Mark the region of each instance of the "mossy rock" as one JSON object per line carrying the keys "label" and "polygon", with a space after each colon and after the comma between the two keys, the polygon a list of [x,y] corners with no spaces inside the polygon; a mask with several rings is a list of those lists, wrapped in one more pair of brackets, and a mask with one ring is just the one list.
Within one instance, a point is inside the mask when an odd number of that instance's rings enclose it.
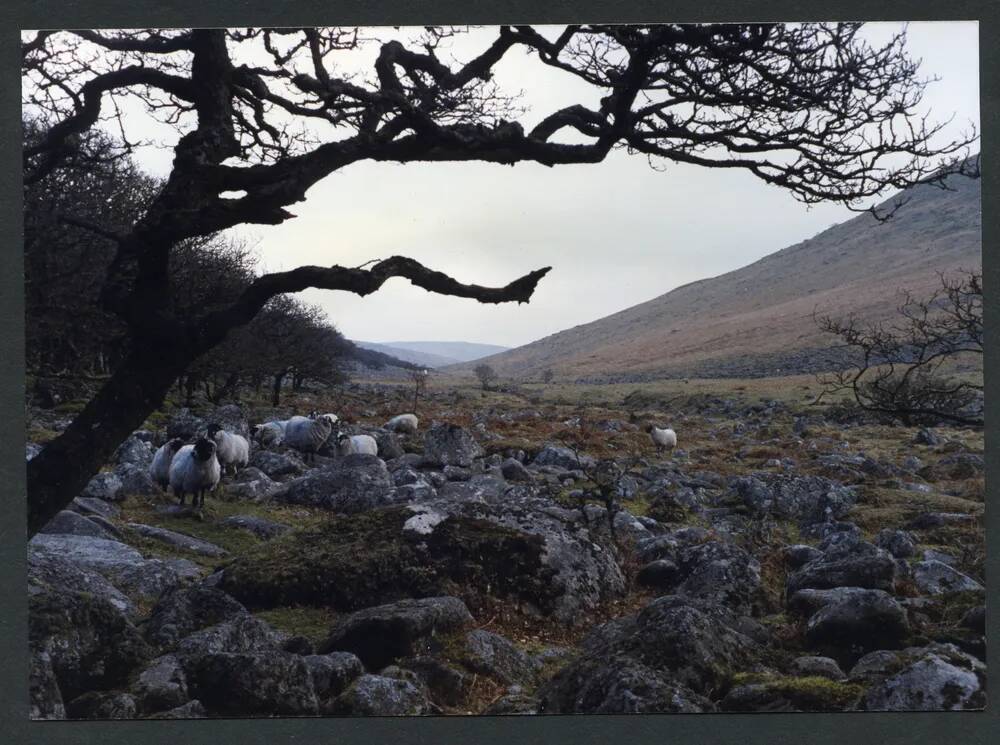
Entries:
{"label": "mossy rock", "polygon": [[785,711],[824,712],[843,711],[853,707],[866,689],[857,684],[834,681],[820,676],[794,677],[781,677],[758,674],[737,674],[733,679],[734,685],[719,706],[726,711]]}
{"label": "mossy rock", "polygon": [[551,583],[552,570],[542,565],[542,539],[479,518],[451,517],[439,523],[429,535],[418,535],[403,531],[404,522],[415,514],[407,508],[388,507],[348,516],[337,516],[315,526],[298,529],[252,549],[225,567],[221,587],[252,609],[265,609],[286,606],[328,607],[340,611],[349,611],[402,599],[447,595],[460,596],[474,612],[501,598],[528,601],[544,612],[551,608],[555,590]]}

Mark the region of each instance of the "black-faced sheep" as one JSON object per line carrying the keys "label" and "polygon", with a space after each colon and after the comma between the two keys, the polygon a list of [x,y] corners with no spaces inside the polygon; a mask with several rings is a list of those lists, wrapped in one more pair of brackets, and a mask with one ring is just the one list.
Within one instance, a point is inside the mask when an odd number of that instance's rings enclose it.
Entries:
{"label": "black-faced sheep", "polygon": [[304,454],[304,461],[308,463],[314,461],[316,452],[324,445],[333,432],[333,425],[325,415],[314,419],[299,416],[293,417],[288,421],[285,434],[285,444],[298,450]]}
{"label": "black-faced sheep", "polygon": [[182,446],[173,458],[169,471],[169,483],[175,495],[180,498],[180,503],[184,505],[187,494],[192,494],[192,504],[196,507],[204,505],[204,496],[207,491],[212,491],[218,486],[221,476],[221,469],[216,454],[217,446],[215,442],[206,438],[199,438],[195,444]]}
{"label": "black-faced sheep", "polygon": [[285,434],[285,427],[287,426],[288,420],[282,421],[273,421],[254,426],[251,435],[252,439],[261,446],[267,448],[280,446],[284,440]]}
{"label": "black-faced sheep", "polygon": [[660,451],[674,449],[677,444],[677,437],[675,431],[669,428],[662,429],[652,424],[648,424],[647,429],[652,441]]}
{"label": "black-faced sheep", "polygon": [[183,447],[184,443],[183,439],[179,438],[173,438],[156,450],[149,468],[149,472],[154,481],[162,488],[165,489],[169,486],[169,473],[171,462],[178,451]]}

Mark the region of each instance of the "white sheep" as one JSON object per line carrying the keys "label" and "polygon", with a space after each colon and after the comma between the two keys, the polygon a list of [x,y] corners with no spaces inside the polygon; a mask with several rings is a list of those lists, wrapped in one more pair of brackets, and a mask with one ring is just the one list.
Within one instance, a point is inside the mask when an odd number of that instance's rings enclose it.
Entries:
{"label": "white sheep", "polygon": [[337,450],[339,455],[344,456],[355,454],[363,454],[378,455],[378,447],[376,439],[369,435],[351,435],[342,432],[337,434]]}
{"label": "white sheep", "polygon": [[285,435],[285,427],[287,426],[288,420],[282,421],[273,421],[262,424],[255,425],[251,436],[253,440],[263,447],[277,447],[283,443]]}
{"label": "white sheep", "polygon": [[416,433],[418,426],[418,418],[413,414],[400,414],[390,419],[384,426],[385,429],[399,433],[411,434]]}
{"label": "white sheep", "polygon": [[205,492],[214,490],[218,486],[221,476],[221,468],[216,455],[217,446],[215,442],[206,438],[199,438],[194,445],[185,445],[178,450],[171,463],[169,471],[169,484],[183,506],[187,493],[192,494],[192,505],[196,507],[204,505]]}
{"label": "white sheep", "polygon": [[249,461],[249,442],[243,436],[223,430],[219,425],[212,423],[208,429],[208,435],[217,445],[217,458],[224,473],[228,472],[231,466],[234,475],[241,468],[246,467]]}
{"label": "white sheep", "polygon": [[151,463],[149,467],[149,472],[154,481],[159,484],[161,488],[166,489],[169,484],[169,472],[172,461],[178,451],[183,447],[184,443],[183,439],[179,438],[173,438],[158,448],[154,455]]}
{"label": "white sheep", "polygon": [[671,450],[675,448],[677,444],[677,437],[675,431],[669,428],[662,429],[653,424],[648,424],[647,429],[652,441],[662,453],[663,450]]}
{"label": "white sheep", "polygon": [[316,452],[326,443],[333,431],[333,425],[325,415],[315,419],[297,416],[291,418],[286,426],[285,437],[285,444],[304,453],[304,461],[309,462],[314,460]]}

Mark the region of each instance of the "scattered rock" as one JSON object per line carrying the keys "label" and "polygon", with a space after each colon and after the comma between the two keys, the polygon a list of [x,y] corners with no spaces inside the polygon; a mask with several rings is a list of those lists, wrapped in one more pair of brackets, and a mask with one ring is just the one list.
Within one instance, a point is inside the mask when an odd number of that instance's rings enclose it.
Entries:
{"label": "scattered rock", "polygon": [[352,454],[336,460],[330,466],[314,469],[305,475],[289,482],[272,496],[275,501],[321,508],[335,512],[350,513],[365,511],[391,503],[393,483],[384,462],[376,456],[363,454]]}
{"label": "scattered rock", "polygon": [[169,710],[184,705],[190,698],[185,673],[177,657],[173,655],[165,655],[153,660],[149,667],[142,671],[132,689],[140,710],[147,714]]}
{"label": "scattered rock", "polygon": [[968,591],[983,591],[982,585],[971,578],[943,562],[931,560],[918,562],[912,565],[913,579],[920,591],[926,594],[936,595],[953,592]]}
{"label": "scattered rock", "polygon": [[636,582],[643,586],[661,590],[671,590],[679,583],[681,573],[679,567],[672,561],[668,559],[658,559],[644,565],[636,575]]}
{"label": "scattered rock", "polygon": [[912,534],[907,531],[886,528],[879,531],[875,541],[875,545],[886,550],[896,558],[907,558],[916,554],[916,543]]}
{"label": "scattered rock", "polygon": [[165,594],[153,608],[146,626],[146,637],[151,642],[164,648],[175,644],[182,638],[196,631],[249,613],[245,607],[230,596],[217,588],[197,586],[176,589]]}
{"label": "scattered rock", "polygon": [[114,532],[110,531],[79,513],[67,510],[62,510],[38,532],[45,534],[59,534],[94,537],[109,540],[117,540],[118,536]]}
{"label": "scattered rock", "polygon": [[91,497],[76,497],[70,505],[68,509],[84,515],[97,515],[107,519],[117,518],[121,511],[119,507],[104,500]]}
{"label": "scattered rock", "polygon": [[293,716],[314,715],[319,713],[319,705],[313,685],[311,669],[300,656],[278,651],[264,651],[233,653],[229,652],[210,653],[200,657],[189,665],[189,684],[192,692],[212,716],[241,716],[251,712],[257,716]]}
{"label": "scattered rock", "polygon": [[357,655],[368,668],[378,669],[401,657],[412,656],[418,652],[418,642],[429,636],[458,629],[472,621],[472,617],[464,603],[457,598],[445,596],[399,601],[358,611],[337,621],[326,640],[321,646],[320,652],[348,651]]}
{"label": "scattered rock", "polygon": [[296,457],[267,450],[260,449],[252,453],[249,465],[259,470],[271,478],[289,475],[301,475],[306,469],[305,465]]}
{"label": "scattered rock", "polygon": [[861,590],[826,604],[809,617],[806,628],[806,639],[811,646],[850,651],[857,650],[869,651],[873,649],[897,646],[910,630],[905,609],[887,593],[877,590]]}
{"label": "scattered rock", "polygon": [[227,556],[228,552],[216,545],[195,537],[175,531],[139,523],[127,523],[128,528],[145,537],[204,556],[215,558]]}
{"label": "scattered rock", "polygon": [[948,710],[983,709],[986,703],[985,678],[985,665],[951,644],[937,644],[921,649],[908,649],[899,657],[905,667],[871,687],[863,698],[862,707],[869,711]]}
{"label": "scattered rock", "polygon": [[453,465],[467,468],[471,466],[474,459],[482,456],[482,449],[468,431],[456,425],[445,423],[436,423],[425,433],[424,452],[424,457],[427,463],[439,466]]}
{"label": "scattered rock", "polygon": [[936,446],[941,444],[942,440],[932,428],[921,428],[914,437],[913,443],[930,446]]}
{"label": "scattered rock", "polygon": [[896,567],[891,555],[880,549],[876,549],[874,554],[863,554],[849,553],[845,555],[826,556],[812,561],[790,575],[787,581],[787,593],[791,595],[804,588],[820,589],[846,587],[854,587],[889,591],[893,590]]}
{"label": "scattered rock", "polygon": [[835,660],[829,657],[819,656],[803,656],[795,659],[791,665],[791,673],[800,676],[816,676],[838,681],[845,680],[847,677]]}
{"label": "scattered rock", "polygon": [[971,523],[975,521],[975,516],[962,513],[940,513],[926,513],[919,516],[912,521],[908,527],[915,530],[939,528],[946,525]]}
{"label": "scattered rock", "polygon": [[843,517],[857,501],[857,490],[820,476],[793,476],[764,472],[757,472],[750,476],[737,477],[731,480],[730,487],[751,510],[809,523],[822,522]]}
{"label": "scattered rock", "polygon": [[137,712],[136,701],[130,694],[110,691],[90,691],[71,701],[66,704],[67,719],[135,719]]}
{"label": "scattered rock", "polygon": [[465,648],[462,660],[466,666],[477,672],[489,675],[506,684],[528,684],[539,670],[531,658],[503,636],[481,629],[476,629],[468,633],[465,638]]}
{"label": "scattered rock", "polygon": [[79,497],[100,499],[111,502],[121,501],[124,497],[121,478],[116,474],[112,472],[102,472],[95,475],[90,481],[81,493]]}
{"label": "scattered rock", "polygon": [[376,675],[366,674],[361,676],[342,694],[337,698],[334,710],[339,713],[374,716],[397,716],[432,714],[432,708],[426,691],[414,682]]}
{"label": "scattered rock", "polygon": [[536,456],[532,462],[534,466],[554,466],[569,470],[592,467],[595,463],[594,459],[581,453],[579,457],[574,451],[567,447],[550,444],[546,444]]}
{"label": "scattered rock", "polygon": [[311,672],[314,691],[321,702],[336,696],[345,690],[350,683],[364,673],[364,666],[358,657],[348,652],[333,652],[325,655],[308,655],[301,658]]}
{"label": "scattered rock", "polygon": [[50,654],[45,651],[35,651],[31,654],[29,676],[29,718],[33,720],[57,720],[66,718],[66,711],[53,668]]}
{"label": "scattered rock", "polygon": [[519,461],[513,458],[508,458],[501,463],[501,472],[504,478],[509,481],[520,482],[532,482],[532,476],[529,470]]}

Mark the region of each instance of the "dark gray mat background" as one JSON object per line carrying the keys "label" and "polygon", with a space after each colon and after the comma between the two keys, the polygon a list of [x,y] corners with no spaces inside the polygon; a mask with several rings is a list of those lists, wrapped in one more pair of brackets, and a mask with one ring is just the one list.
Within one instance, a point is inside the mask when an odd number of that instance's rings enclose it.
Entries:
{"label": "dark gray mat background", "polygon": [[[431,2],[280,0],[167,0],[152,4],[128,0],[4,0],[0,5],[0,258],[0,498],[3,502],[0,530],[0,743],[237,743],[241,744],[332,742],[348,744],[467,743],[586,745],[593,743],[768,743],[895,744],[924,743],[974,745],[1000,741],[1000,706],[994,698],[986,712],[946,713],[575,716],[450,718],[310,719],[99,722],[30,722],[27,718],[27,645],[25,575],[23,291],[23,265],[21,243],[19,29],[184,26],[307,25],[470,23],[518,23],[851,20],[980,20],[983,149],[995,153],[994,139],[1000,134],[998,68],[1000,5],[996,0],[815,0],[690,0],[613,2],[508,0],[502,4],[485,0],[435,0]],[[988,406],[998,399],[1000,300],[995,294],[1000,267],[996,259],[998,178],[987,157],[983,184],[984,212],[983,231],[987,340],[986,363]],[[1000,668],[997,650],[1000,522],[995,505],[987,508],[987,568],[990,677]],[[997,498],[1000,464],[994,453],[1000,431],[991,414],[986,428],[988,501]]]}

